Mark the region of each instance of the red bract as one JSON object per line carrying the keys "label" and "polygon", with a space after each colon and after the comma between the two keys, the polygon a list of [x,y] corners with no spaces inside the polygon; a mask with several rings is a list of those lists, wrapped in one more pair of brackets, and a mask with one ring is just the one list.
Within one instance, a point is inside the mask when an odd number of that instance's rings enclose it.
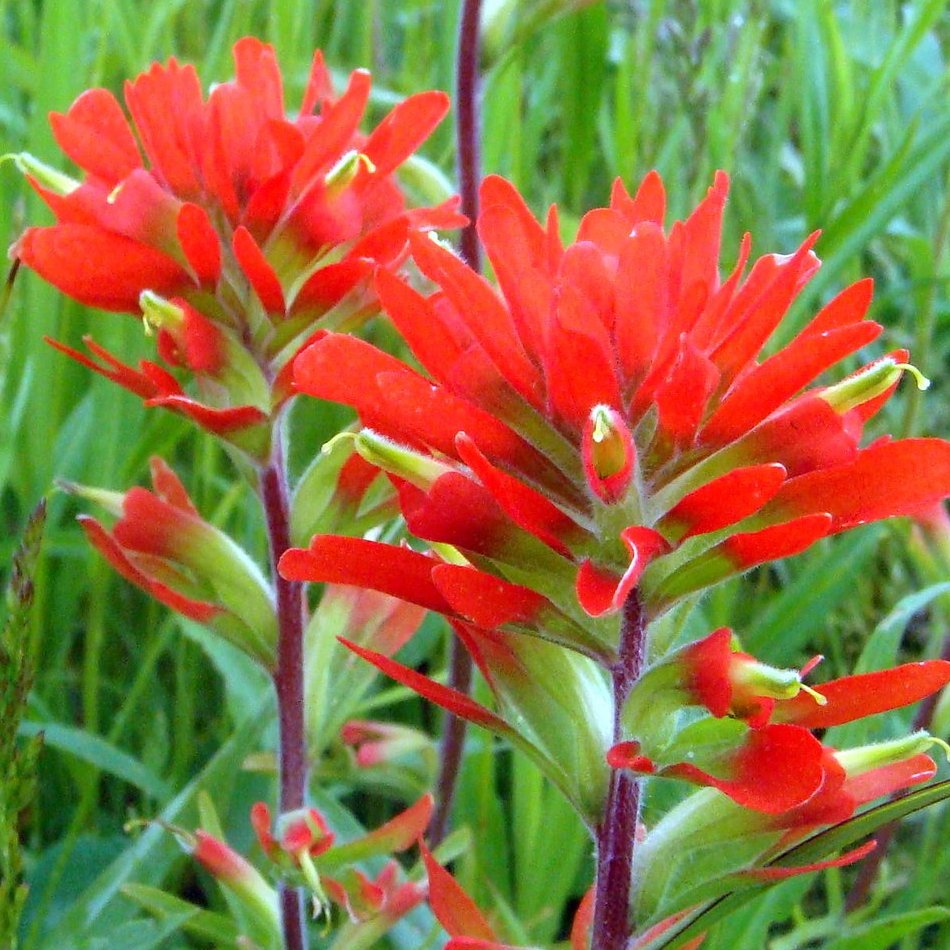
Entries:
{"label": "red bract", "polygon": [[[29,228],[14,245],[13,254],[76,301],[105,309],[145,314],[159,331],[159,352],[168,363],[184,366],[203,381],[203,397],[210,400],[209,418],[167,400],[176,385],[156,368],[142,368],[150,378],[145,399],[185,411],[211,431],[221,433],[220,410],[268,417],[290,395],[289,380],[279,373],[322,318],[335,327],[354,324],[376,306],[370,279],[378,266],[396,266],[405,257],[408,235],[415,230],[459,225],[453,201],[437,208],[409,211],[392,173],[426,138],[448,109],[448,98],[441,92],[418,93],[396,106],[368,136],[359,131],[372,83],[366,70],[354,71],[343,94],[336,96],[320,51],[315,55],[302,102],[296,116],[286,114],[280,73],[272,47],[247,37],[234,46],[236,79],[214,86],[205,100],[195,68],[172,59],[125,84],[125,100],[132,124],[113,95],[103,88],[86,91],[63,113],[51,114],[52,131],[61,148],[85,173],[81,183],[54,172],[28,155],[17,156],[31,183],[57,217],[55,226]],[[228,430],[257,423],[257,418],[227,419]]]}
{"label": "red bract", "polygon": [[[609,206],[586,214],[573,244],[562,245],[556,211],[540,226],[512,187],[497,177],[484,181],[479,230],[497,279],[498,290],[435,240],[411,235],[413,260],[437,289],[427,296],[385,270],[375,277],[379,298],[421,369],[354,338],[328,331],[295,360],[294,381],[300,391],[353,406],[365,427],[354,439],[357,452],[391,477],[409,532],[433,545],[433,554],[359,538],[323,536],[283,556],[279,569],[286,578],[365,586],[446,615],[489,685],[492,709],[375,651],[351,644],[353,651],[419,694],[523,747],[576,806],[598,840],[600,883],[612,887],[610,868],[632,836],[632,826],[611,837],[622,798],[636,781],[606,777],[601,765],[707,786],[682,804],[699,849],[712,839],[701,808],[732,810],[722,853],[683,871],[685,893],[714,888],[722,869],[757,874],[781,841],[851,816],[859,804],[930,775],[929,736],[913,736],[908,747],[836,752],[809,732],[914,702],[950,681],[950,665],[934,661],[807,688],[800,672],[774,669],[735,649],[726,628],[674,651],[660,616],[684,598],[759,564],[801,552],[818,539],[872,520],[911,513],[950,493],[950,443],[933,438],[861,444],[864,425],[892,394],[907,365],[903,351],[882,356],[832,386],[814,386],[818,377],[877,338],[881,327],[865,319],[872,289],[866,280],[839,293],[785,348],[762,360],[761,350],[818,265],[812,235],[791,256],[762,256],[745,274],[750,242],[744,238],[734,271],[719,279],[719,241],[728,180],[721,173],[695,213],[665,230],[663,182],[651,173],[632,198],[618,182]],[[642,844],[659,878],[674,861],[677,827],[663,819]],[[476,918],[470,929],[445,917],[457,947],[498,945]],[[647,927],[691,905],[663,904],[663,882],[637,918]],[[625,923],[609,920],[610,893],[598,891],[598,927],[619,932]],[[763,871],[774,876],[855,861],[866,848],[804,868]]]}
{"label": "red bract", "polygon": [[[617,183],[609,206],[585,215],[574,244],[562,246],[555,216],[545,228],[535,222],[512,186],[496,177],[483,184],[479,230],[498,279],[500,294],[449,250],[421,235],[410,238],[416,264],[438,289],[427,297],[382,271],[375,282],[385,308],[429,378],[365,343],[331,333],[316,341],[295,362],[295,382],[300,391],[352,404],[368,428],[357,448],[396,478],[410,531],[427,540],[454,545],[483,569],[518,579],[567,614],[614,612],[635,585],[651,617],[682,597],[760,563],[802,551],[821,537],[861,523],[911,511],[950,492],[950,444],[933,438],[860,445],[863,423],[889,397],[902,373],[906,353],[879,359],[836,385],[805,390],[819,375],[875,339],[881,327],[865,319],[871,283],[860,282],[834,298],[786,348],[760,362],[761,349],[818,264],[809,238],[792,256],[765,255],[742,278],[750,243],[745,239],[735,270],[723,281],[718,274],[719,234],[728,181],[722,173],[692,216],[663,230],[663,183],[651,173],[633,198]],[[540,580],[544,573],[571,581],[575,597]]]}
{"label": "red bract", "polygon": [[63,487],[104,507],[117,519],[109,532],[98,520],[84,514],[78,518],[90,541],[121,575],[179,613],[210,626],[268,668],[273,666],[277,635],[272,590],[256,565],[230,537],[201,518],[174,472],[158,457],[150,462],[154,493],[138,486],[122,494],[65,483]]}

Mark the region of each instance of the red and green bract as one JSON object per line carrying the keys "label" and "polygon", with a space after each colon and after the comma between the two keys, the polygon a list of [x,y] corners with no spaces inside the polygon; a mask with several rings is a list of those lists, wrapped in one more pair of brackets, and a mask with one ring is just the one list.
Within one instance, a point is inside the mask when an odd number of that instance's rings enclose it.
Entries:
{"label": "red and green bract", "polygon": [[409,232],[463,223],[451,200],[438,208],[409,210],[392,173],[425,139],[449,108],[443,92],[418,93],[396,106],[368,136],[359,131],[372,84],[368,71],[354,71],[343,94],[336,95],[320,51],[315,54],[298,113],[287,115],[280,73],[272,47],[248,37],[234,45],[236,79],[215,86],[205,99],[195,68],[172,59],[165,65],[156,64],[124,87],[131,126],[116,98],[107,89],[89,89],[65,112],[50,115],[55,140],[85,174],[81,183],[53,171],[29,156],[17,156],[31,183],[57,217],[54,226],[28,228],[11,252],[67,295],[91,307],[144,314],[157,331],[161,359],[198,377],[201,398],[187,395],[174,376],[157,364],[146,360],[138,371],[123,365],[88,339],[93,360],[60,345],[61,349],[154,404],[180,412],[258,458],[267,451],[268,419],[290,396],[289,362],[320,320],[337,327],[355,325],[376,307],[371,277],[378,266],[397,267],[405,257]]}
{"label": "red and green bract", "polygon": [[[304,393],[353,405],[367,429],[356,446],[392,474],[409,528],[419,538],[456,547],[476,569],[513,583],[495,591],[493,610],[517,614],[517,625],[590,653],[582,635],[561,630],[565,618],[580,625],[609,652],[616,642],[616,623],[607,618],[635,585],[649,617],[656,617],[684,596],[763,562],[800,552],[822,537],[876,519],[910,512],[950,492],[950,444],[937,439],[881,440],[861,448],[862,428],[897,386],[906,353],[883,356],[835,386],[806,388],[821,374],[874,340],[882,328],[865,317],[872,287],[864,280],[838,294],[787,346],[760,362],[760,351],[818,264],[809,239],[792,256],[765,255],[742,278],[751,242],[744,238],[737,265],[723,281],[718,270],[721,219],[728,181],[722,173],[692,216],[663,230],[664,190],[658,175],[650,174],[632,199],[618,182],[609,206],[584,216],[576,240],[565,248],[553,209],[546,227],[537,223],[513,188],[499,177],[484,182],[479,230],[502,293],[441,245],[421,234],[410,237],[414,262],[438,289],[427,297],[387,272],[377,275],[378,296],[424,373],[356,338],[327,332],[295,361],[295,385]],[[432,573],[440,606],[470,619],[487,599],[475,580],[452,584]],[[405,554],[379,545],[373,558],[377,584],[403,595],[411,585],[402,572]],[[341,579],[365,554],[341,547],[335,570]],[[334,542],[322,537],[314,557],[321,561]]]}
{"label": "red and green bract", "polygon": [[[377,295],[421,370],[358,339],[327,331],[294,361],[294,382],[299,391],[352,405],[365,428],[355,438],[356,451],[389,474],[410,532],[431,545],[429,553],[355,537],[320,536],[280,561],[284,577],[370,587],[445,615],[486,679],[496,704],[493,711],[375,651],[353,645],[355,652],[418,693],[526,749],[596,830],[601,824],[610,767],[709,786],[693,794],[741,816],[739,839],[723,847],[722,868],[697,868],[695,885],[734,873],[780,874],[762,866],[808,829],[845,820],[863,803],[933,776],[929,735],[916,734],[896,743],[838,753],[810,732],[915,702],[950,682],[950,665],[936,660],[807,689],[797,671],[774,670],[739,651],[727,629],[683,647],[671,640],[670,609],[713,584],[765,562],[801,552],[823,537],[885,517],[909,514],[950,494],[950,443],[927,438],[861,444],[864,426],[891,395],[907,365],[904,351],[880,356],[834,385],[818,386],[817,378],[877,339],[881,326],[866,319],[872,285],[863,280],[835,296],[782,350],[762,359],[764,345],[818,266],[811,236],[793,255],[764,255],[745,272],[751,243],[746,235],[731,274],[719,277],[720,229],[728,182],[722,173],[689,219],[664,227],[664,185],[654,172],[632,198],[618,182],[608,207],[587,213],[572,244],[563,245],[555,208],[540,225],[510,184],[493,176],[482,185],[479,229],[498,288],[429,236],[410,236],[413,261],[436,288],[426,295],[387,271],[376,274]],[[638,603],[646,637],[646,669],[617,709],[607,673],[619,673],[622,618]],[[689,904],[654,899],[645,844],[635,913],[641,926],[651,928]],[[666,829],[652,841],[653,868],[664,868],[664,837],[678,837]],[[491,941],[479,926],[457,937]],[[855,860],[863,847],[831,862]]]}

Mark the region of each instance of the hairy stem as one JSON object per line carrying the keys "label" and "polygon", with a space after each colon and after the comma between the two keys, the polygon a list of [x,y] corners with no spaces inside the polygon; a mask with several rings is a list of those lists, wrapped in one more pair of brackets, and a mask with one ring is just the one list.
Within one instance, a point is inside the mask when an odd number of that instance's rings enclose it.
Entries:
{"label": "hairy stem", "polygon": [[[261,473],[260,492],[265,514],[271,561],[271,573],[275,585],[278,628],[277,662],[274,678],[278,707],[279,731],[279,809],[281,813],[304,807],[307,773],[303,686],[303,631],[304,601],[302,584],[282,578],[277,569],[279,558],[290,546],[289,513],[289,494],[285,471],[283,447],[279,425],[274,435],[274,448],[270,463]],[[303,899],[300,889],[281,887],[280,904],[286,950],[304,950],[306,943],[303,915]]]}
{"label": "hairy stem", "polygon": [[[597,864],[592,950],[624,950],[629,934],[628,920],[634,846],[640,806],[640,781],[622,770],[614,770],[611,775],[603,820],[598,827],[596,836]],[[638,594],[635,589],[627,598],[622,613],[618,658],[611,670],[614,698],[614,742],[622,740],[621,712],[631,689],[638,679],[643,668],[645,651],[645,626]]]}
{"label": "hairy stem", "polygon": [[[445,838],[460,767],[467,724],[463,718],[447,713],[440,749],[440,767],[436,790],[436,808],[428,829],[428,836],[431,847],[435,847]],[[471,658],[458,636],[452,639],[449,684],[456,690],[466,693],[470,690],[472,676],[472,663]]]}
{"label": "hairy stem", "polygon": [[[468,217],[469,223],[463,230],[460,243],[463,259],[476,271],[480,271],[480,252],[476,227],[478,212],[478,189],[481,175],[479,140],[479,96],[480,0],[464,0],[460,18],[456,70],[456,139],[462,212]],[[448,821],[460,769],[467,723],[462,719],[450,713],[446,716],[441,746],[436,809],[429,827],[429,838],[433,847],[443,839],[448,829]],[[472,681],[472,659],[456,636],[452,641],[449,684],[453,689],[467,693]]]}
{"label": "hairy stem", "polygon": [[456,135],[458,171],[462,211],[469,219],[469,223],[462,232],[460,242],[463,259],[476,271],[480,270],[480,251],[476,227],[478,208],[478,192],[481,176],[480,161],[479,94],[480,16],[481,0],[464,0],[461,14],[456,67]]}

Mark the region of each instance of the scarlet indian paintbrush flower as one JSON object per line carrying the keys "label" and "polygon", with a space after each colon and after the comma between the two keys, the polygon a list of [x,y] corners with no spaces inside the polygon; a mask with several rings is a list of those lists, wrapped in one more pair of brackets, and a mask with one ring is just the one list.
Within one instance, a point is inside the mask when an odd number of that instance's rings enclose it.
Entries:
{"label": "scarlet indian paintbrush flower", "polygon": [[[386,273],[376,279],[383,305],[431,379],[361,341],[330,332],[299,356],[294,377],[301,391],[353,404],[368,428],[356,446],[397,478],[404,512],[414,535],[461,549],[469,559],[541,593],[556,609],[578,619],[577,606],[594,618],[616,610],[635,585],[651,619],[684,596],[768,560],[799,552],[822,537],[878,518],[907,513],[950,492],[950,444],[934,439],[882,441],[860,448],[862,426],[892,393],[907,363],[904,352],[882,357],[836,385],[805,389],[818,375],[877,338],[881,327],[866,318],[871,282],[861,281],[841,293],[784,349],[759,363],[760,350],[818,264],[810,238],[791,256],[765,255],[742,280],[750,241],[744,239],[738,264],[726,280],[718,278],[719,231],[727,184],[723,174],[691,217],[663,231],[663,185],[654,173],[632,199],[618,183],[609,207],[587,213],[574,243],[563,248],[555,215],[542,228],[507,182],[490,177],[483,186],[480,232],[502,290],[501,296],[448,250],[421,235],[411,241],[415,263],[439,288],[428,298]],[[611,650],[616,622],[582,621]],[[543,575],[557,576],[560,593],[544,589]],[[461,593],[451,593],[464,614]]]}
{"label": "scarlet indian paintbrush flower", "polygon": [[[367,586],[445,614],[486,678],[496,704],[494,712],[370,649],[353,645],[355,652],[433,701],[512,740],[529,753],[578,808],[599,843],[595,947],[618,947],[629,933],[626,912],[639,783],[621,776],[669,777],[711,787],[685,799],[705,796],[750,816],[747,839],[722,850],[717,867],[698,866],[689,883],[709,885],[722,869],[754,871],[797,829],[841,821],[865,801],[933,775],[926,734],[897,751],[874,747],[864,754],[885,770],[863,785],[848,772],[848,755],[825,745],[809,731],[914,702],[950,682],[950,664],[936,661],[808,688],[799,673],[765,666],[737,649],[728,630],[680,647],[670,609],[712,585],[768,561],[801,552],[821,538],[880,518],[908,514],[950,493],[950,444],[937,439],[879,440],[862,448],[862,430],[910,369],[904,351],[881,356],[836,384],[815,387],[817,377],[878,338],[880,326],[866,319],[872,285],[864,280],[839,293],[785,348],[762,360],[760,351],[819,264],[811,235],[793,255],[764,255],[745,273],[751,243],[745,236],[733,272],[721,280],[718,259],[727,178],[721,172],[693,215],[665,229],[665,193],[654,172],[632,197],[618,181],[608,207],[587,213],[572,244],[563,245],[555,208],[541,226],[509,183],[492,177],[483,184],[479,230],[501,293],[436,241],[422,235],[410,237],[413,260],[437,290],[427,296],[385,271],[375,278],[380,300],[423,371],[354,338],[326,332],[298,356],[293,372],[298,390],[354,406],[365,428],[354,437],[358,453],[391,476],[410,532],[433,545],[430,554],[359,538],[323,536],[281,559],[285,577]],[[650,928],[688,904],[646,899],[643,887],[632,891],[636,925]],[[660,835],[653,858],[660,868],[667,850]],[[866,847],[832,861],[853,861]]]}
{"label": "scarlet indian paintbrush flower", "polygon": [[110,530],[92,516],[83,515],[78,519],[91,542],[121,575],[178,613],[209,626],[269,669],[274,666],[277,636],[273,588],[247,553],[223,532],[200,517],[179,478],[164,461],[156,457],[149,460],[154,491],[139,487],[120,493],[63,482],[60,487],[99,505],[116,519]]}
{"label": "scarlet indian paintbrush flower", "polygon": [[92,307],[142,314],[157,336],[162,361],[198,378],[200,396],[188,396],[172,375],[155,363],[144,362],[139,372],[124,366],[87,339],[93,360],[65,347],[59,348],[153,403],[178,411],[258,458],[266,453],[270,418],[291,395],[287,365],[319,320],[336,328],[353,326],[375,308],[371,279],[377,266],[396,266],[405,256],[409,231],[461,223],[451,201],[438,208],[409,211],[392,173],[425,139],[449,108],[443,92],[418,93],[396,106],[369,136],[358,131],[372,82],[366,70],[354,71],[344,92],[336,96],[321,54],[315,55],[298,113],[288,116],[273,48],[249,37],[234,45],[236,79],[215,86],[205,100],[195,68],[174,61],[154,66],[124,87],[131,126],[117,100],[105,89],[87,90],[64,112],[50,115],[54,137],[85,175],[81,182],[49,168],[30,155],[13,156],[58,219],[54,226],[29,228],[14,245],[11,253],[72,298]]}

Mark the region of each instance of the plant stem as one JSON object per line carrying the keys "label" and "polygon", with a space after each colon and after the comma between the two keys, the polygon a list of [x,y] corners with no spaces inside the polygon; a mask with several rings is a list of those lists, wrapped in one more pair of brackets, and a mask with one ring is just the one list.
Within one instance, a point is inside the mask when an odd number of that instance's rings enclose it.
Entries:
{"label": "plant stem", "polygon": [[[476,227],[478,212],[478,190],[481,176],[479,140],[479,96],[480,0],[464,0],[460,17],[456,70],[456,139],[462,212],[469,218],[469,224],[463,229],[460,240],[462,256],[473,270],[480,271],[480,252]],[[451,713],[445,719],[441,746],[436,810],[429,828],[429,839],[433,848],[444,838],[460,769],[467,723]],[[472,660],[458,637],[454,637],[451,646],[449,685],[460,692],[469,692],[472,678]]]}
{"label": "plant stem", "polygon": [[[593,930],[591,950],[624,950],[629,934],[628,920],[633,856],[640,805],[640,780],[621,770],[614,770],[611,774],[603,820],[598,827],[596,836],[597,868]],[[634,589],[627,598],[622,613],[618,658],[611,670],[614,698],[614,742],[622,740],[621,713],[629,693],[642,672],[645,652],[645,626],[638,594]]]}
{"label": "plant stem", "polygon": [[[436,847],[445,837],[461,761],[467,724],[465,720],[452,714],[447,714],[440,749],[440,769],[436,791],[437,801],[436,808],[428,829],[429,846]],[[472,660],[458,636],[452,639],[449,683],[455,689],[466,694],[470,689],[472,677]]]}
{"label": "plant stem", "polygon": [[464,0],[461,13],[456,68],[456,135],[458,174],[461,200],[461,210],[469,219],[469,224],[463,229],[460,240],[462,256],[473,270],[480,271],[480,251],[476,227],[478,208],[478,191],[481,177],[480,160],[479,96],[480,16],[481,0]]}
{"label": "plant stem", "polygon": [[[289,494],[286,476],[280,423],[275,428],[271,461],[261,474],[260,493],[265,515],[271,560],[271,573],[275,585],[278,628],[277,662],[274,677],[278,708],[279,732],[279,811],[283,813],[304,807],[307,773],[303,686],[303,619],[304,609],[303,584],[283,579],[276,568],[280,557],[290,546],[289,513]],[[302,895],[299,889],[281,886],[280,903],[286,950],[302,950],[306,947]]]}

